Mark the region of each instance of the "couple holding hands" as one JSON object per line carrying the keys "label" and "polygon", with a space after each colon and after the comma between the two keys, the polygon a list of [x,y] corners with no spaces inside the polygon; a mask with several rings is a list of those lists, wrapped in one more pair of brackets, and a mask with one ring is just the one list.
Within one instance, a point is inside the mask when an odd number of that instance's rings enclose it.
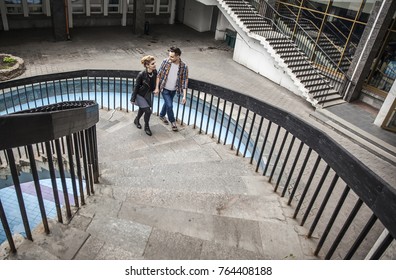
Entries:
{"label": "couple holding hands", "polygon": [[135,84],[131,99],[130,100],[132,104],[136,104],[139,108],[137,115],[134,122],[137,128],[141,129],[140,119],[144,114],[144,129],[147,135],[151,136],[152,134],[149,124],[150,117],[152,113],[152,92],[157,95],[161,92],[164,99],[164,103],[160,112],[159,117],[165,124],[171,123],[173,131],[178,131],[173,110],[173,99],[177,92],[183,94],[182,104],[186,104],[186,98],[188,82],[188,67],[181,59],[181,50],[176,47],[171,47],[167,58],[163,60],[160,67],[157,72],[156,63],[154,56],[148,55],[144,56],[141,60],[141,64],[146,68],[137,75]]}

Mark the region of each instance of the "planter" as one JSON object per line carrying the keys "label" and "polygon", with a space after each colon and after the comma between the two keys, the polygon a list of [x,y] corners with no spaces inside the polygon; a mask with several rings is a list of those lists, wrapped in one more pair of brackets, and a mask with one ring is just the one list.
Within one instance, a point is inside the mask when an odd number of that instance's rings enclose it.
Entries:
{"label": "planter", "polygon": [[15,63],[9,63],[9,65],[4,63],[0,64],[3,66],[0,69],[0,81],[4,81],[15,78],[16,77],[22,74],[25,70],[24,60],[18,57],[7,54],[0,53],[0,59],[2,63],[5,56],[6,57],[10,57],[10,58],[15,60]]}

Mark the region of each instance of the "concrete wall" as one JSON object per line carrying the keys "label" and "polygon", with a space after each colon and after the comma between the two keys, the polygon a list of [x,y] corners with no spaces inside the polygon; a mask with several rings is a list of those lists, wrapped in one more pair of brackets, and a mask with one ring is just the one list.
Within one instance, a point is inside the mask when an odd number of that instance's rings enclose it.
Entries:
{"label": "concrete wall", "polygon": [[234,29],[225,16],[220,12],[218,15],[216,28],[215,33],[215,40],[224,40],[225,38],[225,33],[226,29],[229,29],[234,30]]}
{"label": "concrete wall", "polygon": [[257,73],[282,86],[296,94],[302,96],[301,92],[287,73],[285,73],[275,60],[259,41],[248,37],[243,37],[238,33],[235,46],[234,51],[233,59],[237,62]]}
{"label": "concrete wall", "polygon": [[214,6],[208,6],[198,2],[195,0],[186,0],[185,4],[184,19],[184,24],[200,32],[210,31],[211,27],[211,23],[213,11]]}
{"label": "concrete wall", "polygon": [[384,123],[385,120],[388,114],[389,114],[393,111],[393,107],[392,107],[396,99],[396,81],[392,86],[380,110],[374,122],[374,124],[378,126],[382,126],[382,125],[386,126],[386,123]]}

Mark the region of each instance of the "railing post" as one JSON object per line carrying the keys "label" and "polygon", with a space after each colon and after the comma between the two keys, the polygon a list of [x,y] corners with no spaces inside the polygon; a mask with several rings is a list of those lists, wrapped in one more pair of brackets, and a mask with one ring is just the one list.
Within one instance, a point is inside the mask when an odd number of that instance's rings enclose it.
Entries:
{"label": "railing post", "polygon": [[4,209],[2,205],[1,198],[0,200],[0,218],[9,244],[11,252],[15,253],[16,251],[15,243],[14,242],[12,237],[12,233],[10,229],[9,225],[7,221]]}
{"label": "railing post", "polygon": [[33,240],[30,228],[25,205],[21,188],[18,173],[16,166],[15,160],[12,149],[7,149],[7,154],[9,161],[10,170],[12,175],[14,185],[19,206],[23,223],[25,230],[26,235],[29,240],[33,241]]}

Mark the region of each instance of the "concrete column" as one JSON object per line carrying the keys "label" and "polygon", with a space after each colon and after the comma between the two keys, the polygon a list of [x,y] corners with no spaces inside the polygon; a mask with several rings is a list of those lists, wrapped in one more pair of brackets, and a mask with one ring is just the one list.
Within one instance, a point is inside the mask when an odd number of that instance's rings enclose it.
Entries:
{"label": "concrete column", "polygon": [[28,17],[29,15],[29,11],[28,7],[27,0],[22,0],[22,5],[24,17]]}
{"label": "concrete column", "polygon": [[121,9],[122,17],[121,24],[122,26],[126,26],[127,22],[127,15],[128,9],[127,0],[120,0],[122,1],[121,5]]}
{"label": "concrete column", "polygon": [[72,3],[71,1],[73,0],[67,0],[68,5],[67,10],[68,8],[68,20],[69,28],[73,28],[73,12]]}
{"label": "concrete column", "polygon": [[219,13],[217,20],[215,35],[215,40],[225,40],[225,33],[227,28],[233,30],[232,26],[231,25],[223,14],[224,13]]}
{"label": "concrete column", "polygon": [[386,118],[390,112],[391,111],[393,110],[393,105],[396,101],[396,82],[394,82],[379,112],[374,122],[374,124],[378,126],[382,126],[383,125]]}
{"label": "concrete column", "polygon": [[68,38],[68,28],[66,22],[66,13],[65,8],[64,1],[54,0],[50,1],[51,5],[52,23],[52,27],[54,38],[57,41],[67,40]]}
{"label": "concrete column", "polygon": [[362,35],[350,67],[346,75],[351,78],[351,82],[346,82],[346,92],[345,99],[349,102],[355,100],[359,97],[364,81],[369,73],[373,61],[379,49],[383,43],[383,39],[390,24],[396,8],[396,1],[390,0],[383,0],[375,3],[366,27]]}
{"label": "concrete column", "polygon": [[155,7],[154,7],[156,15],[159,15],[160,13],[160,1],[158,0],[154,2]]}
{"label": "concrete column", "polygon": [[103,12],[104,16],[108,16],[108,10],[109,0],[104,0],[103,5]]}
{"label": "concrete column", "polygon": [[4,31],[9,31],[9,27],[8,22],[6,8],[4,0],[0,0],[0,12],[2,20],[2,23]]}
{"label": "concrete column", "polygon": [[170,6],[169,4],[170,9],[170,13],[169,24],[174,24],[175,20],[176,10],[176,0],[170,0]]}
{"label": "concrete column", "polygon": [[46,14],[48,17],[51,16],[50,1],[51,0],[44,0],[42,1],[43,13]]}
{"label": "concrete column", "polygon": [[86,16],[90,16],[91,13],[90,8],[90,0],[86,0]]}
{"label": "concrete column", "polygon": [[144,34],[145,16],[145,1],[135,0],[134,3],[134,24],[133,29],[134,33],[138,35],[142,35]]}

